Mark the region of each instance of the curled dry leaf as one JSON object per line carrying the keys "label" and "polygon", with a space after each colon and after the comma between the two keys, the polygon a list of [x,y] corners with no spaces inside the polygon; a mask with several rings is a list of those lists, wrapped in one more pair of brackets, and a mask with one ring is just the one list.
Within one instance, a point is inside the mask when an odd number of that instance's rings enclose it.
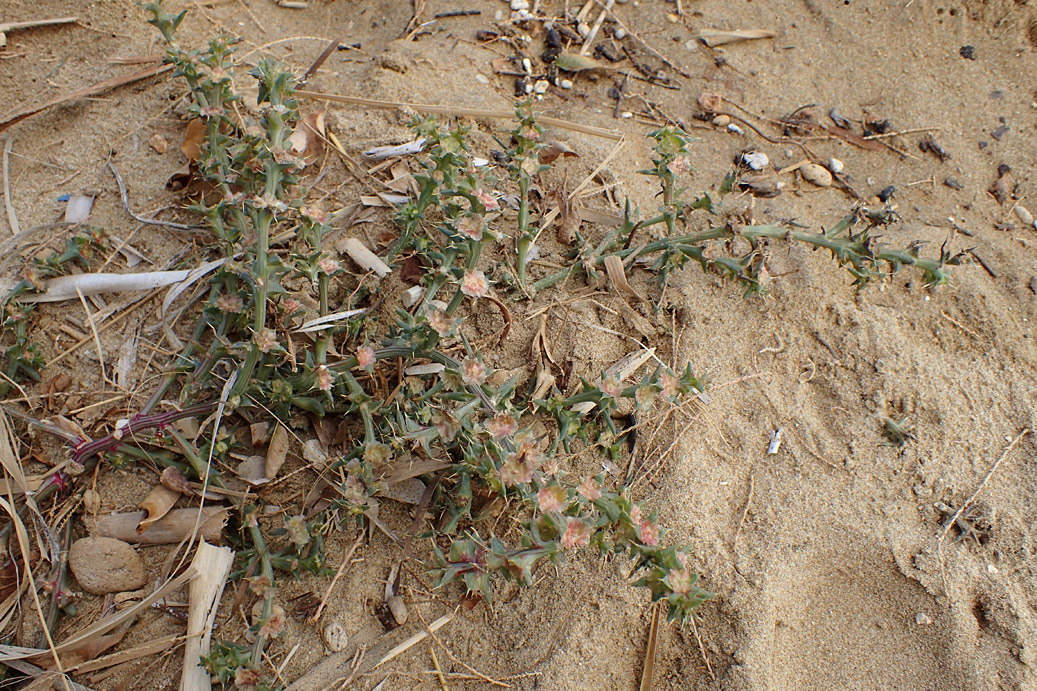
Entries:
{"label": "curled dry leaf", "polygon": [[271,436],[265,459],[264,471],[264,475],[266,479],[270,480],[274,479],[285,461],[289,448],[289,437],[286,428],[282,425],[278,424],[275,428]]}
{"label": "curled dry leaf", "polygon": [[206,125],[202,119],[198,118],[188,121],[186,129],[185,136],[180,148],[182,152],[190,162],[197,162],[201,157],[201,147],[206,135]]}
{"label": "curled dry leaf", "polygon": [[[145,544],[163,544],[178,543],[193,532],[199,510],[194,508],[172,510],[141,533],[136,533],[136,528],[147,515],[142,511],[110,514],[103,516],[84,516],[83,520],[91,535],[101,537],[112,537],[127,542]],[[208,506],[202,509],[199,531],[199,535],[212,543],[222,538],[222,531],[228,517],[228,508]]]}
{"label": "curled dry leaf", "polygon": [[560,157],[579,157],[579,154],[565,143],[556,139],[548,139],[540,150],[538,155],[540,164],[550,164]]}
{"label": "curled dry leaf", "polygon": [[295,128],[289,139],[292,152],[300,156],[308,167],[320,159],[325,150],[326,125],[324,111],[308,113]]}
{"label": "curled dry leaf", "polygon": [[138,535],[142,533],[169,512],[182,494],[161,484],[153,488],[139,506],[148,514],[140,521],[135,530]]}
{"label": "curled dry leaf", "polygon": [[177,493],[187,495],[193,494],[187,479],[180,470],[171,466],[164,469],[159,480],[163,486]]}

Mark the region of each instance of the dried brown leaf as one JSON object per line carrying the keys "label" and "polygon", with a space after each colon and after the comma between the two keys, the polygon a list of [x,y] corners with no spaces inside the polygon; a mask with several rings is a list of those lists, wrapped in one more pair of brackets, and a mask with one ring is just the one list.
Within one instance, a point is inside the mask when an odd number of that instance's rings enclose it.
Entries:
{"label": "dried brown leaf", "polygon": [[182,152],[190,162],[195,162],[201,159],[201,147],[205,139],[207,129],[204,120],[196,118],[188,121],[184,139],[180,147]]}
{"label": "dried brown leaf", "polygon": [[607,256],[604,261],[610,285],[613,290],[635,299],[640,300],[640,296],[630,285],[626,276],[622,259],[617,256]]}
{"label": "dried brown leaf", "polygon": [[550,164],[560,157],[579,157],[579,154],[565,143],[556,139],[547,139],[538,154],[540,164]]}
{"label": "dried brown leaf", "polygon": [[175,467],[171,466],[164,469],[160,477],[161,484],[168,489],[183,495],[191,495],[192,491],[190,487],[187,479],[180,470]]}
{"label": "dried brown leaf", "polygon": [[286,428],[283,425],[277,424],[271,436],[265,459],[264,472],[264,477],[269,480],[273,480],[284,463],[289,449],[289,436]]}

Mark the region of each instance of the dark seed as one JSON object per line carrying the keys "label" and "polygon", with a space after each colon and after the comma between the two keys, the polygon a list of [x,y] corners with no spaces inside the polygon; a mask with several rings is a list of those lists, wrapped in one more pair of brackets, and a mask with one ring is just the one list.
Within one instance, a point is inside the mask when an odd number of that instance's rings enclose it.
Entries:
{"label": "dark seed", "polygon": [[975,47],[972,45],[966,45],[962,46],[959,52],[962,58],[971,60],[975,60]]}

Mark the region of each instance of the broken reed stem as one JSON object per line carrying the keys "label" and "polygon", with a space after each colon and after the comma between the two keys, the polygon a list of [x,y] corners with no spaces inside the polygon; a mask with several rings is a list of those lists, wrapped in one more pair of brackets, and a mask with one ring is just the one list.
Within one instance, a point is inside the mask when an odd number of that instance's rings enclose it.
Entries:
{"label": "broken reed stem", "polygon": [[15,236],[19,235],[21,231],[11,197],[11,193],[9,169],[9,164],[10,156],[14,141],[14,137],[9,137],[5,142],[2,161],[3,189],[6,212],[12,235]]}

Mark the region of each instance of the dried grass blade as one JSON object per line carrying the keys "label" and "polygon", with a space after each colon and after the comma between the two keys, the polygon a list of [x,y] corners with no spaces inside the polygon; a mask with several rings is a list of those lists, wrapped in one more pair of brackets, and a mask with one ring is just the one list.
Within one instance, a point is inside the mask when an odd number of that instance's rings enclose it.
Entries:
{"label": "dried grass blade", "polygon": [[655,662],[661,607],[656,602],[651,609],[653,609],[652,618],[649,631],[648,640],[639,691],[652,691],[654,684]]}
{"label": "dried grass blade", "polygon": [[167,514],[172,509],[181,494],[160,484],[152,488],[139,507],[146,512],[147,516],[140,521],[135,529],[138,534],[142,533]]}
{"label": "dried grass blade", "polygon": [[226,258],[220,259],[205,263],[194,269],[184,273],[183,278],[170,289],[163,300],[161,307],[161,314],[164,316],[174,301],[193,284],[206,275],[221,266],[226,262]]}
{"label": "dried grass blade", "polygon": [[714,47],[731,43],[758,39],[773,38],[778,35],[773,31],[767,30],[735,30],[731,31],[707,29],[703,29],[696,35],[707,47]]}
{"label": "dried grass blade", "polygon": [[455,613],[450,613],[439,618],[432,622],[425,631],[422,631],[412,636],[395,647],[385,654],[381,659],[372,669],[375,669],[403,653],[407,650],[423,641],[452,620]]}
{"label": "dried grass blade", "polygon": [[334,313],[322,317],[309,320],[303,323],[294,333],[303,334],[322,330],[333,326],[338,322],[364,313],[367,309],[354,309]]}
{"label": "dried grass blade", "polygon": [[613,255],[605,258],[604,263],[611,287],[616,291],[639,301],[641,297],[630,285],[626,276],[622,258]]}

